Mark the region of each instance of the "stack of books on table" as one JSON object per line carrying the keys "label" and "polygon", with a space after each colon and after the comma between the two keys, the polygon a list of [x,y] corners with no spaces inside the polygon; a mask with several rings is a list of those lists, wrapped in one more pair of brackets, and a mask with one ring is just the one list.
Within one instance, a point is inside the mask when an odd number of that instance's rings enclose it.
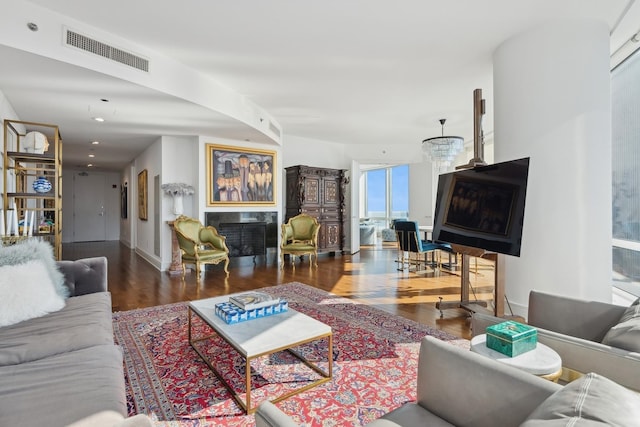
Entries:
{"label": "stack of books on table", "polygon": [[288,310],[288,302],[282,298],[275,297],[263,292],[252,292],[231,295],[228,302],[224,302],[216,304],[215,309],[215,314],[229,324],[237,323],[272,315],[284,312]]}

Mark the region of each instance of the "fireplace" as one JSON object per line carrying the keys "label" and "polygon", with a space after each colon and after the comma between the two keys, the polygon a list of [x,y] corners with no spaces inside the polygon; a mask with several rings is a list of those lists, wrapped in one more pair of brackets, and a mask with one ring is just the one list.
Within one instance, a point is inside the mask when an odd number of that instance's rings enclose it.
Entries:
{"label": "fireplace", "polygon": [[256,256],[266,255],[269,248],[277,248],[278,240],[278,217],[277,212],[205,212],[205,224],[213,226],[218,230],[220,234],[226,237],[226,243],[230,251],[229,256],[233,257]]}
{"label": "fireplace", "polygon": [[229,257],[266,255],[266,223],[262,222],[253,222],[251,223],[221,223],[217,229],[220,234],[226,237],[226,244],[229,250]]}

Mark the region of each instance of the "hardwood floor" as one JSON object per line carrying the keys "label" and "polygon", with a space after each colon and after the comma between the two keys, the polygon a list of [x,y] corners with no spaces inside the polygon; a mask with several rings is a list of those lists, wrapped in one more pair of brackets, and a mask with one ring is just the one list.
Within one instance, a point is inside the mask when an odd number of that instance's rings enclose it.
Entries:
{"label": "hardwood floor", "polygon": [[[117,241],[103,242],[72,243],[63,245],[63,258],[70,260],[94,256],[106,256],[108,260],[108,281],[113,303],[113,311],[120,311],[222,295],[296,281],[374,306],[381,309],[448,332],[464,338],[470,338],[468,313],[461,309],[445,310],[442,319],[435,305],[441,296],[445,302],[459,300],[460,284],[459,272],[420,273],[397,270],[397,252],[393,246],[370,246],[353,255],[319,256],[318,268],[310,268],[306,259],[301,263],[297,259],[295,269],[289,264],[283,269],[278,268],[275,251],[268,253],[266,257],[259,257],[254,265],[252,257],[232,258],[229,269],[231,274],[226,278],[221,265],[209,266],[198,283],[194,272],[188,273],[184,281],[181,276],[171,276],[167,273],[159,271],[132,250]],[[493,285],[493,264],[484,260],[478,260],[478,274],[474,274],[472,264],[471,283],[477,299],[492,299]]]}

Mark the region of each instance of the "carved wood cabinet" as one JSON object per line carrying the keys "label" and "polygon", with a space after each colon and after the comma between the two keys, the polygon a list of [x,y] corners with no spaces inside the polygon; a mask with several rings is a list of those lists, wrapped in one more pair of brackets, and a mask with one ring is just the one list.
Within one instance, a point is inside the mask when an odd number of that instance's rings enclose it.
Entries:
{"label": "carved wood cabinet", "polygon": [[318,238],[319,252],[343,252],[345,240],[344,232],[345,228],[345,171],[340,169],[329,169],[299,165],[285,168],[286,172],[286,200],[285,223],[290,218],[304,212],[318,219],[321,225]]}

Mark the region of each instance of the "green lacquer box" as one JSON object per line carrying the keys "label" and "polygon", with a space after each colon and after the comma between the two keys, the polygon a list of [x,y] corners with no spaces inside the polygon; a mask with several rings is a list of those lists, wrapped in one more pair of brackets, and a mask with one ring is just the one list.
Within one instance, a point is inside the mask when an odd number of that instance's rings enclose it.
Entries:
{"label": "green lacquer box", "polygon": [[526,352],[530,351],[536,348],[537,342],[537,330],[531,326],[512,321],[507,321],[487,327],[486,330],[486,346],[492,349],[510,357],[514,357]]}

